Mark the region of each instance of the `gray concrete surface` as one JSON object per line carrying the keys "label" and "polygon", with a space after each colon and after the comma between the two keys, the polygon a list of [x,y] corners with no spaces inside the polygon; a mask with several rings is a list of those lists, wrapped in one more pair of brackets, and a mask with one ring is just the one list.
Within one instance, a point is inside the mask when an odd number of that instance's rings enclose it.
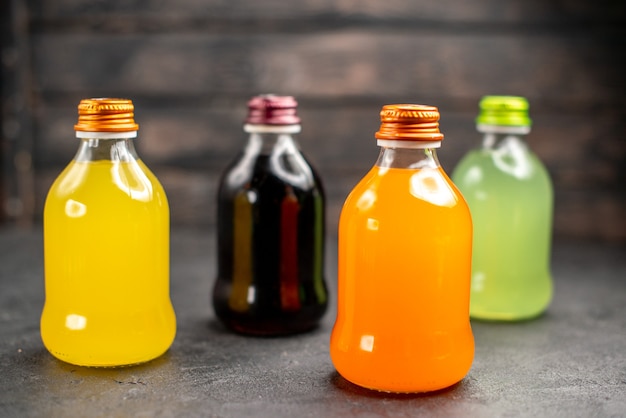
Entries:
{"label": "gray concrete surface", "polygon": [[[174,231],[172,239],[172,298],[178,317],[178,335],[169,353],[143,366],[118,369],[88,369],[61,363],[46,352],[39,335],[39,318],[44,298],[41,231],[0,230],[0,417],[42,416],[49,417],[102,416],[170,417],[175,416],[254,417],[416,417],[613,417],[626,416],[626,248],[575,242],[556,242],[553,255],[553,272],[556,284],[556,296],[547,314],[537,320],[514,324],[472,322],[477,351],[472,369],[463,381],[448,389],[428,395],[392,395],[369,392],[347,382],[336,373],[328,355],[328,341],[335,314],[332,308],[317,331],[287,338],[253,338],[230,334],[216,322],[209,304],[209,295],[215,269],[213,234],[199,231]],[[335,289],[335,240],[329,240],[327,272],[331,289]]]}

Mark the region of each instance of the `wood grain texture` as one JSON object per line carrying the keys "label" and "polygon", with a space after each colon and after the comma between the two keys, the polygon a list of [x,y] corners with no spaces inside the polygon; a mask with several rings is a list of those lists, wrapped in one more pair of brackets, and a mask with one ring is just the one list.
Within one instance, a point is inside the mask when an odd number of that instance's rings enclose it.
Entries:
{"label": "wood grain texture", "polygon": [[264,20],[287,18],[297,20],[313,19],[320,20],[329,20],[333,17],[342,18],[357,16],[362,20],[376,21],[382,24],[393,19],[412,20],[420,19],[438,21],[481,22],[496,21],[509,24],[516,23],[528,24],[534,22],[591,21],[612,22],[624,17],[625,7],[622,1],[607,1],[591,4],[585,0],[552,1],[536,0],[516,0],[505,2],[497,0],[481,0],[470,2],[454,0],[442,0],[434,2],[409,2],[405,0],[387,0],[383,2],[376,0],[301,0],[297,2],[286,2],[282,0],[265,0],[261,2],[248,0],[202,0],[138,0],[115,2],[101,0],[88,2],[80,0],[57,0],[53,2],[31,1],[35,19],[84,19],[93,16],[103,16],[107,18],[125,16],[165,19],[171,16],[177,16],[188,19],[202,17],[239,20],[247,19]]}
{"label": "wood grain texture", "polygon": [[299,139],[302,149],[326,181],[329,231],[335,229],[343,199],[376,160],[378,151],[373,138],[381,105],[397,101],[438,105],[442,114],[441,128],[446,137],[438,156],[449,174],[465,152],[480,143],[474,125],[478,99],[484,94],[519,94],[529,98],[534,125],[528,143],[547,166],[555,185],[555,235],[626,242],[626,142],[622,141],[626,126],[626,55],[626,7],[623,2],[590,3],[586,1],[475,1],[443,0],[438,2],[314,0],[296,2],[264,1],[137,0],[125,2],[62,0],[47,2],[21,0],[29,9],[30,84],[24,93],[32,98],[34,143],[31,148],[36,174],[36,218],[40,216],[46,191],[54,177],[72,157],[77,145],[73,130],[78,100],[85,97],[124,96],[134,100],[141,133],[137,145],[140,155],[162,181],[170,197],[173,225],[212,225],[215,221],[215,196],[219,175],[246,142],[241,126],[249,96],[267,92],[296,95],[304,127]]}
{"label": "wood grain texture", "polygon": [[213,95],[244,95],[260,91],[288,92],[292,95],[336,99],[346,96],[373,96],[383,98],[397,96],[418,98],[475,98],[490,92],[523,92],[531,101],[538,99],[554,102],[594,103],[598,97],[620,100],[623,84],[620,70],[625,58],[614,55],[614,45],[596,43],[581,37],[532,36],[528,37],[450,34],[391,33],[347,30],[333,33],[299,34],[239,35],[166,34],[160,35],[103,35],[47,34],[34,37],[35,75],[38,87],[44,94],[81,93],[104,94],[113,91],[128,95],[209,97]]}

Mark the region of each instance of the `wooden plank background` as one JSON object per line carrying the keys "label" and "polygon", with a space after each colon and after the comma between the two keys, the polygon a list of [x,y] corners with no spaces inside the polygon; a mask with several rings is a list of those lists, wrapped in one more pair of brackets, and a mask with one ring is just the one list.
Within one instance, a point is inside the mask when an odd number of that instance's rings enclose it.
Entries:
{"label": "wooden plank background", "polygon": [[[32,208],[28,210],[28,185],[16,188],[15,148],[4,135],[6,189],[26,201],[20,213],[10,212],[14,218],[40,221],[45,194],[54,178],[73,155],[78,145],[73,133],[77,103],[84,97],[120,96],[133,99],[140,128],[138,152],[163,183],[170,198],[173,225],[209,227],[215,223],[215,195],[219,175],[246,141],[241,126],[249,96],[261,93],[291,94],[298,98],[303,125],[300,144],[325,181],[328,199],[328,230],[334,231],[345,195],[375,161],[378,152],[373,135],[377,127],[380,106],[397,101],[437,105],[442,113],[441,128],[446,137],[438,156],[449,174],[463,154],[481,141],[474,127],[478,99],[485,94],[519,94],[529,98],[534,126],[528,142],[547,166],[556,187],[554,235],[626,242],[626,141],[626,86],[626,7],[623,2],[554,1],[444,0],[428,2],[392,0],[306,0],[295,2],[280,0],[141,0],[118,2],[66,0],[44,1],[13,0],[11,14],[14,29],[3,36],[3,51],[18,51],[19,65],[3,65],[3,125],[20,116],[24,121],[14,141],[32,153]],[[22,107],[6,107],[18,96],[24,98]]]}

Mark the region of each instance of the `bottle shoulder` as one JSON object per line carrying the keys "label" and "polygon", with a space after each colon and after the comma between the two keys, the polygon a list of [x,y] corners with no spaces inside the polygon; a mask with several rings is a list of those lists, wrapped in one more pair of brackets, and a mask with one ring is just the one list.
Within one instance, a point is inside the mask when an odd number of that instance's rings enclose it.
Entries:
{"label": "bottle shoulder", "polygon": [[500,183],[505,180],[512,184],[531,183],[551,183],[550,177],[546,167],[536,154],[529,150],[521,152],[511,153],[502,152],[492,149],[476,149],[468,152],[458,163],[452,173],[452,180],[459,185]]}
{"label": "bottle shoulder", "polygon": [[441,167],[433,168],[382,168],[375,165],[351,191],[346,200],[344,207],[356,207],[362,209],[369,209],[378,205],[405,206],[412,206],[429,205],[441,208],[463,207],[467,208],[467,204],[460,192]]}
{"label": "bottle shoulder", "polygon": [[49,190],[46,201],[53,200],[59,201],[69,198],[80,199],[84,201],[91,200],[100,200],[104,197],[111,199],[128,199],[148,202],[156,199],[163,203],[167,204],[167,198],[163,187],[157,178],[141,160],[118,162],[104,160],[100,161],[80,162],[73,160],[64,169],[55,180]]}
{"label": "bottle shoulder", "polygon": [[301,152],[251,153],[242,151],[228,166],[222,174],[220,181],[220,188],[222,192],[233,191],[250,188],[276,187],[280,185],[289,186],[302,191],[322,190],[322,181],[319,175],[312,165]]}

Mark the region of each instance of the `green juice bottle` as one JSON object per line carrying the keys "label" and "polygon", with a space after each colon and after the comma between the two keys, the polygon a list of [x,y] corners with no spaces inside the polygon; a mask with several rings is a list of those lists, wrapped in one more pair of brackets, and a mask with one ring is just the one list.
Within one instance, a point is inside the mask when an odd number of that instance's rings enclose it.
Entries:
{"label": "green juice bottle", "polygon": [[471,151],[462,159],[452,174],[452,179],[463,194],[471,210],[474,229],[470,316],[477,319],[510,321],[528,319],[539,315],[546,310],[552,298],[552,281],[549,269],[553,204],[553,192],[550,178],[543,164],[528,147],[524,137],[530,132],[531,121],[528,116],[528,103],[525,98],[512,96],[485,96],[480,103],[480,113],[477,119],[477,130],[483,134],[482,147]]}

